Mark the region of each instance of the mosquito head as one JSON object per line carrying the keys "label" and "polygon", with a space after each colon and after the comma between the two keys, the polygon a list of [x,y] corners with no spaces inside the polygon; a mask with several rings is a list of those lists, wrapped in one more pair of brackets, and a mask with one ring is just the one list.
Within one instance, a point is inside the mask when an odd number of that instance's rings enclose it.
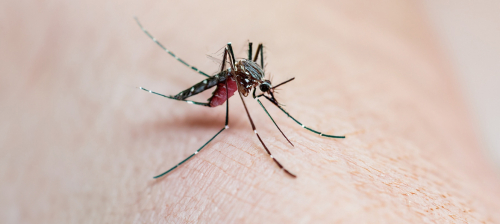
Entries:
{"label": "mosquito head", "polygon": [[265,80],[259,85],[259,89],[263,92],[267,92],[271,90],[271,82],[269,80]]}

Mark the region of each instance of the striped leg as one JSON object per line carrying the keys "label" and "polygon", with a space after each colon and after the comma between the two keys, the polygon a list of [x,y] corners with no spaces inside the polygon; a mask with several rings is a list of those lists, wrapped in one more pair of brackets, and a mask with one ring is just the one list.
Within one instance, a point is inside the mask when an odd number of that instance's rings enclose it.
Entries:
{"label": "striped leg", "polygon": [[[280,168],[284,170],[284,172],[295,178],[297,176],[296,175],[292,173],[282,166],[280,162],[274,158],[274,157],[269,150],[260,137],[258,133],[251,117],[249,113],[241,93],[239,93],[241,99],[251,124],[252,128],[254,132],[257,136],[259,140],[267,152],[273,160],[278,166]],[[263,45],[259,43],[255,57],[253,61],[255,62],[256,61],[259,54],[260,52],[261,60],[261,66],[262,70],[264,68],[263,57],[263,50],[262,52]],[[294,146],[291,142],[284,134],[274,120],[263,106],[258,99],[257,100],[262,107],[263,107],[265,111],[278,129],[289,143],[293,146]],[[250,41],[249,45],[248,60],[252,60],[252,44]],[[253,95],[256,100],[255,94],[255,90],[254,88]]]}
{"label": "striped leg", "polygon": [[[161,174],[154,177],[155,179],[163,176],[167,174],[181,165],[193,157],[197,154],[208,144],[220,134],[224,130],[229,128],[228,124],[229,118],[229,109],[228,92],[227,79],[225,83],[226,87],[226,113],[225,126],[218,132],[209,140],[204,144],[201,147],[188,157],[173,167]],[[221,71],[223,71],[225,67],[225,62],[224,64],[227,54],[227,48],[224,55],[223,63],[221,67]],[[163,95],[159,94],[157,94],[165,97],[170,98],[170,97]]]}
{"label": "striped leg", "polygon": [[208,144],[220,134],[224,130],[229,128],[228,123],[228,101],[226,101],[226,118],[225,127],[223,128],[218,132],[207,142],[201,146],[201,147],[188,157],[173,167],[163,173],[156,176],[153,178],[159,178],[167,174],[181,165],[193,157],[197,154]]}
{"label": "striped leg", "polygon": [[143,32],[147,35],[159,46],[169,54],[177,60],[188,67],[192,69],[198,73],[207,77],[211,77],[210,76],[193,66],[191,66],[187,63],[181,59],[177,57],[174,53],[167,49],[150,34],[140,23],[137,17],[134,17],[134,18],[139,26],[143,31]]}
{"label": "striped leg", "polygon": [[[205,90],[214,86],[218,83],[223,81],[227,79],[228,74],[225,70],[226,61],[228,54],[228,50],[226,47],[224,55],[221,66],[221,72],[218,74],[202,81],[198,83],[186,90],[185,90],[174,96],[169,96],[162,94],[146,89],[142,87],[138,87],[142,90],[161,96],[167,98],[186,102],[192,104],[206,106],[211,107],[209,102],[205,103],[192,101],[185,99],[189,97],[197,94]],[[224,76],[222,80],[220,76]],[[227,88],[227,82],[226,85]]]}
{"label": "striped leg", "polygon": [[181,165],[193,157],[199,152],[209,143],[223,131],[228,128],[227,122],[224,128],[223,128],[216,134],[207,142],[192,154],[190,156],[183,160],[179,163],[173,167],[163,173],[156,176],[153,178],[159,178],[167,174]]}
{"label": "striped leg", "polygon": [[234,54],[232,47],[232,43],[230,41],[227,45],[227,48],[225,48],[229,51],[230,57],[229,56],[230,60],[230,64],[231,68],[233,71],[235,70],[234,65],[236,62]]}
{"label": "striped leg", "polygon": [[288,142],[294,147],[293,143],[289,140],[279,127],[272,117],[264,106],[258,98],[253,98],[257,100],[257,101],[264,110],[269,117],[275,125],[277,128]]}
{"label": "striped leg", "polygon": [[[293,144],[286,136],[279,127],[272,117],[268,112],[258,98],[257,100],[255,93],[256,93],[256,89],[254,89],[253,94],[254,99],[256,99],[261,106],[280,132],[289,143],[293,146],[294,146]],[[252,42],[249,42],[249,45],[248,60],[252,60]],[[254,61],[257,59],[257,55],[261,52],[262,46],[262,44],[260,44],[256,53],[256,57]],[[263,59],[261,62],[261,66],[263,69]],[[261,59],[263,55],[261,53]]]}
{"label": "striped leg", "polygon": [[174,96],[169,96],[146,89],[142,87],[139,87],[139,89],[146,91],[150,93],[152,93],[163,97],[180,101],[188,102],[186,103],[192,104],[204,106],[210,107],[210,104],[208,103],[197,102],[189,100],[178,99],[173,97]]}
{"label": "striped leg", "polygon": [[261,42],[258,46],[255,56],[253,60],[255,62],[256,62],[258,57],[259,57],[259,53],[260,55],[261,68],[264,69],[264,63],[263,50],[263,46]]}
{"label": "striped leg", "polygon": [[252,47],[253,43],[251,42],[249,42],[248,58],[248,60],[252,60],[252,56],[253,52],[252,51]]}
{"label": "striped leg", "polygon": [[289,117],[302,127],[312,132],[320,135],[321,136],[327,137],[330,138],[345,138],[345,136],[339,136],[323,134],[322,132],[317,131],[305,126],[305,125],[301,123],[293,117],[287,112],[274,100],[265,95],[260,95],[263,96],[275,105]]}
{"label": "striped leg", "polygon": [[271,153],[260,137],[258,133],[251,117],[249,113],[243,98],[240,92],[238,91],[240,97],[242,101],[247,114],[251,124],[253,130],[256,135],[266,151],[273,160],[278,166],[281,169],[286,173],[291,176],[291,177],[296,178],[296,175],[292,173],[285,168],[281,164]]}

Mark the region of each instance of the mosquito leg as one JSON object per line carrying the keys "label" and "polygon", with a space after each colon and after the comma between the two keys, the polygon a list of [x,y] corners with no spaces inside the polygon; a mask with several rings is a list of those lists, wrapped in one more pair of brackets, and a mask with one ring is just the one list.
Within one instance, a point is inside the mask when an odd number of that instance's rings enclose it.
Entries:
{"label": "mosquito leg", "polygon": [[225,130],[227,126],[223,128],[214,136],[200,148],[197,150],[192,154],[188,157],[173,167],[163,173],[156,176],[153,178],[159,178],[167,174],[181,165],[185,162],[192,158],[194,156],[199,152],[209,143],[223,131]]}
{"label": "mosquito leg", "polygon": [[[225,126],[208,141],[192,154],[188,157],[173,167],[161,174],[154,177],[155,179],[163,176],[167,174],[181,165],[193,157],[197,154],[208,144],[220,134],[224,130],[229,128],[228,124],[229,118],[229,109],[228,92],[228,88],[227,84],[228,80],[225,81],[226,89],[226,113]],[[225,51],[222,67],[221,65],[221,71],[223,71],[225,67],[225,61],[227,54],[227,48]],[[170,97],[164,96],[168,98]]]}
{"label": "mosquito leg", "polygon": [[330,138],[345,138],[345,136],[339,136],[323,134],[323,133],[312,129],[306,126],[297,120],[293,117],[287,112],[274,100],[265,95],[262,95],[271,102],[287,115],[289,117],[302,127],[312,132],[320,135],[321,136],[327,137]]}
{"label": "mosquito leg", "polygon": [[279,127],[272,117],[264,106],[259,99],[255,98],[260,105],[264,110],[269,117],[281,133],[288,142],[293,146],[294,146],[293,144],[286,136]]}
{"label": "mosquito leg", "polygon": [[271,153],[260,137],[258,133],[251,117],[245,103],[243,98],[240,92],[238,91],[240,97],[242,101],[247,114],[251,124],[253,130],[256,135],[266,151],[273,160],[278,166],[281,169],[286,173],[292,177],[296,178],[296,175],[292,173],[285,168],[281,164]]}
{"label": "mosquito leg", "polygon": [[186,100],[187,98],[197,94],[206,90],[216,85],[221,82],[225,82],[229,76],[228,71],[224,71],[226,64],[226,59],[228,55],[228,51],[226,47],[224,54],[223,60],[221,66],[221,72],[204,80],[181,92],[174,96],[169,96],[165,95],[140,87],[139,88],[145,91],[164,97],[175,100],[182,101],[192,104],[206,106],[210,107],[210,102],[205,103],[192,101],[190,100]]}
{"label": "mosquito leg", "polygon": [[263,51],[263,47],[262,43],[260,44],[259,44],[254,58],[253,61],[256,62],[258,57],[259,57],[260,54],[261,68],[264,69],[264,62]]}
{"label": "mosquito leg", "polygon": [[187,100],[177,99],[172,96],[163,95],[163,94],[155,92],[151,90],[146,89],[142,87],[139,87],[139,89],[146,91],[150,93],[154,94],[167,98],[175,100],[187,102],[189,104],[199,105],[204,106],[210,107],[210,105],[209,103],[195,102],[196,101]]}
{"label": "mosquito leg", "polygon": [[211,77],[197,68],[193,66],[191,66],[187,63],[181,59],[179,58],[172,52],[166,48],[159,42],[157,41],[155,37],[154,37],[142,26],[137,17],[134,17],[134,18],[139,26],[145,34],[149,36],[154,42],[169,54],[177,60],[188,67],[192,69],[198,73],[207,77]]}
{"label": "mosquito leg", "polygon": [[231,64],[232,69],[234,70],[234,64],[236,63],[234,53],[233,51],[231,42],[230,41],[227,45],[227,49],[229,50],[230,55],[230,59],[232,60],[230,64]]}
{"label": "mosquito leg", "polygon": [[263,46],[264,45],[260,44],[260,49],[261,47],[260,55],[261,67],[264,71],[264,65],[265,65],[264,63]]}
{"label": "mosquito leg", "polygon": [[248,60],[252,60],[252,42],[249,42],[248,58]]}

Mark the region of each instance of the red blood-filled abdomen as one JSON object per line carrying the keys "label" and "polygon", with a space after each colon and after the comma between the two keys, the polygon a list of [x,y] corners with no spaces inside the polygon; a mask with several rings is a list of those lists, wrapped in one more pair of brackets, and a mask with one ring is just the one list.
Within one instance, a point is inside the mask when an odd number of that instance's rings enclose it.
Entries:
{"label": "red blood-filled abdomen", "polygon": [[[235,91],[237,91],[237,86],[236,82],[231,78],[233,77],[229,77],[227,81],[228,90],[226,91],[226,83],[224,82],[218,83],[216,88],[211,98],[209,98],[210,107],[215,107],[223,104],[226,100],[227,99],[234,95]],[[228,98],[225,93],[229,94]]]}

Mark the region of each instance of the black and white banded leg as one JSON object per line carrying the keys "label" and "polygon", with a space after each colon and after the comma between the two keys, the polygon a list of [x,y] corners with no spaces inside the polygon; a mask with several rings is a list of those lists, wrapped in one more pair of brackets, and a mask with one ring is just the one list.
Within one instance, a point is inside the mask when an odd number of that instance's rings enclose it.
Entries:
{"label": "black and white banded leg", "polygon": [[244,101],[243,97],[239,91],[238,92],[240,97],[243,103],[244,107],[249,119],[253,130],[256,135],[261,143],[268,154],[278,166],[281,169],[286,173],[292,177],[296,178],[296,175],[292,173],[288,170],[275,158],[262,140],[257,131],[253,121],[250,115],[246,105]]}
{"label": "black and white banded leg", "polygon": [[252,52],[253,54],[252,49],[253,43],[251,42],[249,42],[248,58],[248,60],[252,60]]}
{"label": "black and white banded leg", "polygon": [[[226,87],[226,113],[225,124],[223,128],[218,132],[209,140],[204,144],[201,147],[188,157],[173,167],[163,173],[156,176],[153,178],[159,178],[167,174],[181,165],[193,157],[197,154],[208,144],[214,139],[223,131],[229,128],[228,124],[229,118],[229,107],[228,92],[227,79],[225,83]],[[223,63],[221,67],[221,71],[223,71],[225,67],[225,63]],[[225,61],[227,54],[227,48],[224,55],[224,57],[223,61]],[[164,96],[168,98],[170,97]]]}
{"label": "black and white banded leg", "polygon": [[[256,135],[261,143],[268,154],[278,166],[281,169],[286,173],[292,177],[296,178],[296,175],[292,173],[283,166],[272,154],[260,137],[257,131],[253,121],[250,115],[245,102],[241,93],[239,90],[241,88],[239,84],[237,82],[237,86],[238,90],[237,91],[243,104],[253,130]],[[232,48],[231,43],[228,43],[228,47],[230,56],[229,58],[232,58],[232,61],[231,66],[234,66],[234,60],[235,62],[234,54]],[[251,50],[251,44],[249,44],[249,50]],[[249,53],[249,58],[251,58],[251,53]],[[262,48],[260,44],[258,48]]]}
{"label": "black and white banded leg", "polygon": [[[262,107],[273,123],[277,128],[286,140],[294,147],[293,143],[290,141],[280,128],[266,109],[262,104],[256,97],[255,95],[256,89],[254,89],[253,94],[254,99],[256,99]],[[263,45],[261,44],[259,44],[255,57],[253,61],[255,62],[257,59],[260,52],[261,64],[261,68],[264,69],[263,54]],[[252,60],[252,42],[249,42],[249,50],[248,55],[249,55],[248,59],[251,60]]]}
{"label": "black and white banded leg", "polygon": [[293,143],[289,140],[279,127],[270,114],[258,98],[253,98],[257,100],[257,101],[264,110],[268,116],[275,125],[277,128],[288,142],[294,147]]}
{"label": "black and white banded leg", "polygon": [[258,46],[255,57],[254,57],[253,61],[256,62],[258,57],[260,56],[261,67],[264,71],[264,64],[263,49],[263,45],[261,42]]}
{"label": "black and white banded leg", "polygon": [[[218,132],[209,140],[204,144],[201,147],[188,157],[173,167],[163,173],[156,176],[153,178],[159,178],[167,174],[181,165],[193,157],[197,154],[208,144],[220,134],[224,130],[229,128],[228,123],[228,116],[229,111],[228,110],[229,106],[228,105],[228,101],[226,101],[226,115],[225,126]],[[227,83],[226,84],[227,86]]]}
{"label": "black and white banded leg", "polygon": [[178,99],[172,96],[168,96],[151,90],[141,87],[137,87],[140,89],[156,95],[158,95],[167,98],[180,101],[183,101],[189,104],[199,105],[204,106],[210,107],[210,104],[208,103],[199,102],[188,100]]}
{"label": "black and white banded leg", "polygon": [[211,77],[205,73],[197,68],[193,66],[190,65],[178,57],[172,52],[165,47],[159,42],[158,42],[156,38],[154,37],[142,26],[137,17],[134,17],[134,18],[139,26],[145,34],[151,38],[154,42],[169,54],[177,60],[188,67],[192,69],[198,73],[207,77]]}
{"label": "black and white banded leg", "polygon": [[204,80],[185,90],[181,92],[174,96],[169,96],[162,94],[140,87],[139,88],[145,91],[167,98],[186,102],[192,104],[210,107],[210,103],[197,102],[185,99],[189,97],[197,94],[205,90],[214,86],[220,82],[225,82],[229,76],[227,71],[224,71],[227,55],[228,57],[228,49],[226,48],[224,52],[224,55],[221,67],[221,72]]}
{"label": "black and white banded leg", "polygon": [[[265,95],[261,95],[258,97],[263,96],[271,102],[276,106],[290,118],[293,120],[303,128],[308,130],[314,133],[324,137],[333,138],[345,138],[345,136],[339,136],[324,134],[323,133],[310,128],[306,126],[297,120],[293,117],[278,104],[277,102]],[[263,107],[262,103],[261,106]],[[259,102],[260,104],[260,101]]]}

